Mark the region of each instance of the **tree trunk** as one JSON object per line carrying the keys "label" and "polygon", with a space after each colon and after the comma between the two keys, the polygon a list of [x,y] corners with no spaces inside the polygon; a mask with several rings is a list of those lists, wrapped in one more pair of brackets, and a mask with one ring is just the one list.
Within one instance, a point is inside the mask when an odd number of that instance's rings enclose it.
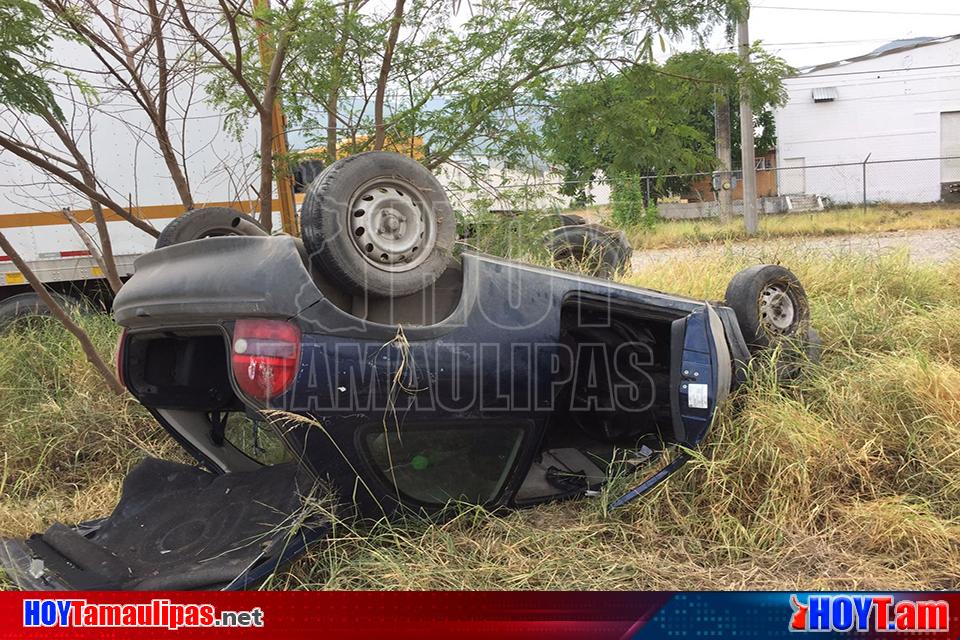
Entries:
{"label": "tree trunk", "polygon": [[[99,202],[91,198],[90,202],[100,242],[100,251],[102,266],[104,274],[114,293],[118,293],[122,285],[115,262],[112,245],[102,207]],[[84,157],[75,141],[68,133],[65,127],[51,114],[45,114],[44,119],[53,130],[74,159],[84,184],[90,189],[95,191],[97,187],[96,179],[92,168]]]}
{"label": "tree trunk", "polygon": [[150,114],[161,153],[185,210],[191,210],[195,207],[192,195],[185,173],[179,162],[168,132],[167,108],[169,93],[169,80],[170,70],[167,63],[164,28],[156,0],[148,0],[148,6],[150,10],[151,32],[155,45],[158,65],[158,83],[156,104],[154,104],[153,97],[147,90],[143,92],[152,113]]}
{"label": "tree trunk", "polygon": [[375,99],[375,131],[374,150],[382,150],[385,142],[384,111],[385,94],[394,52],[403,18],[405,0],[396,0],[395,7],[378,80]]}
{"label": "tree trunk", "polygon": [[[745,230],[750,235],[755,235],[759,230],[759,219],[757,203],[755,150],[755,126],[753,115],[750,87],[748,83],[742,82],[740,88],[741,150],[741,156],[743,200],[743,213]],[[748,29],[748,14],[741,18],[738,27],[738,47],[744,68],[750,68],[750,43]]]}
{"label": "tree trunk", "polygon": [[112,243],[103,213],[102,207],[96,201],[91,201],[92,209],[100,243],[100,253],[102,257],[104,274],[114,293],[118,293],[123,284],[120,279],[113,252]]}
{"label": "tree trunk", "polygon": [[161,153],[184,208],[188,211],[194,209],[195,205],[187,178],[178,160],[167,130],[167,121],[165,117],[161,120],[158,114],[154,129]]}
{"label": "tree trunk", "polygon": [[328,94],[327,119],[326,151],[327,161],[329,165],[337,160],[337,117],[339,93],[339,87],[333,87]]}
{"label": "tree trunk", "polygon": [[343,21],[341,27],[340,39],[334,52],[332,63],[333,77],[327,97],[327,121],[326,150],[327,160],[330,165],[337,160],[337,126],[338,104],[344,64],[344,58],[349,37],[349,25],[351,9],[350,3],[345,3],[343,11]]}
{"label": "tree trunk", "polygon": [[260,115],[261,138],[260,143],[260,156],[259,218],[261,226],[269,232],[272,230],[273,172],[273,124],[272,103],[265,102],[266,109]]}
{"label": "tree trunk", "polygon": [[[71,225],[103,272],[114,294],[118,293],[122,287],[122,283],[119,278],[113,258],[112,254],[110,256],[110,262],[108,264],[105,252],[101,251],[96,245],[73,214],[69,209],[63,209],[62,213]],[[107,248],[112,252],[112,247],[109,243],[109,234],[105,233],[101,237],[107,238]]]}
{"label": "tree trunk", "polygon": [[716,151],[719,167],[720,188],[717,194],[719,206],[719,215],[721,222],[726,223],[733,221],[732,163],[731,111],[728,96],[722,93],[718,93],[715,103]]}
{"label": "tree trunk", "polygon": [[0,231],[0,246],[51,312],[58,321],[77,338],[89,362],[99,373],[112,391],[119,395],[123,395],[125,390],[113,372],[106,364],[100,356],[86,332],[70,318],[69,314],[54,299],[7,239],[4,234]]}

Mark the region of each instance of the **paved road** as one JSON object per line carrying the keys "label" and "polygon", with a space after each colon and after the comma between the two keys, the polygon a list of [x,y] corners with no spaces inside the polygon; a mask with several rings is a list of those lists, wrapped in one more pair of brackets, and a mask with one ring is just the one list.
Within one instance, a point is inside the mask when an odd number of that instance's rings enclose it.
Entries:
{"label": "paved road", "polygon": [[912,260],[923,262],[943,262],[960,253],[960,229],[898,232],[841,236],[789,238],[749,242],[739,242],[727,244],[707,244],[689,247],[649,250],[635,249],[631,263],[635,271],[663,261],[679,258],[724,254],[729,251],[736,254],[768,259],[779,251],[814,251],[829,254],[847,254],[851,253],[876,255],[906,247]]}

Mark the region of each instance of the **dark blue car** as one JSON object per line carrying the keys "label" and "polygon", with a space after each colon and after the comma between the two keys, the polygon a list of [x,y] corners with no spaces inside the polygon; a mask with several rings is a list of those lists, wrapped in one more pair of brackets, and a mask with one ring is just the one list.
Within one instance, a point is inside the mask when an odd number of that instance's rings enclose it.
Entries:
{"label": "dark blue car", "polygon": [[135,273],[114,301],[114,316],[123,329],[117,366],[126,387],[199,464],[193,466],[148,458],[129,474],[115,512],[101,520],[69,527],[57,524],[25,541],[4,541],[0,560],[19,585],[31,588],[179,589],[244,587],[255,582],[326,534],[319,503],[360,519],[408,514],[439,515],[456,502],[511,509],[598,492],[611,473],[647,468],[644,481],[610,503],[613,508],[642,494],[684,463],[684,453],[658,469],[656,456],[669,446],[696,447],[706,434],[718,404],[742,381],[751,353],[766,346],[813,338],[805,294],[793,274],[774,264],[751,267],[732,280],[725,304],[695,300],[468,252],[453,256],[452,212],[435,179],[415,162],[396,154],[361,154],[330,166],[312,183],[302,210],[303,239],[267,235],[243,214],[223,209],[193,211],[165,229],[157,250],[138,259]]}

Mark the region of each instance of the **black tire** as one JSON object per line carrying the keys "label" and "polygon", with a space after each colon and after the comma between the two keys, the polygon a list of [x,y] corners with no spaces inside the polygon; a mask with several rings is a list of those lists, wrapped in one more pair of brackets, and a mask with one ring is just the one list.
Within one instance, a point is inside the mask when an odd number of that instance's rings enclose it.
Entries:
{"label": "black tire", "polygon": [[[35,292],[26,292],[9,297],[0,302],[0,331],[4,331],[16,323],[33,318],[47,318],[52,315],[49,309]],[[50,291],[51,296],[65,308],[75,307],[79,308],[83,306],[79,300]]]}
{"label": "black tire", "polygon": [[189,211],[177,217],[164,228],[157,240],[155,247],[157,249],[172,245],[203,238],[225,236],[265,236],[269,235],[253,217],[233,209],[225,207],[208,207]]}
{"label": "black tire", "polygon": [[555,264],[559,267],[584,273],[598,277],[611,278],[627,270],[633,250],[623,232],[596,224],[586,224],[560,227],[549,232],[547,243]]}
{"label": "black tire", "polygon": [[308,188],[301,212],[302,236],[314,266],[334,282],[354,294],[367,294],[377,297],[397,297],[412,294],[433,284],[449,265],[456,236],[456,218],[441,184],[426,168],[407,156],[385,152],[365,152],[339,160],[328,167]]}
{"label": "black tire", "polygon": [[726,292],[726,304],[735,311],[744,338],[753,351],[765,348],[785,340],[801,340],[806,338],[809,328],[809,303],[805,292],[798,278],[786,268],[778,265],[755,265],[739,272],[731,279]]}
{"label": "black tire", "polygon": [[585,218],[577,214],[558,214],[557,216],[560,226],[569,226],[586,225],[587,221]]}

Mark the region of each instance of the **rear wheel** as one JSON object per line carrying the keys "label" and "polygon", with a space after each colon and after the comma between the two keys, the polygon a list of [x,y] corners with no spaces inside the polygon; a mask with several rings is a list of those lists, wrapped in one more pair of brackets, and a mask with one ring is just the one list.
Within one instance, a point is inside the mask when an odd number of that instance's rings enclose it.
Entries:
{"label": "rear wheel", "polygon": [[366,152],[339,160],[324,171],[309,187],[302,209],[302,231],[304,243],[316,268],[352,293],[384,297],[410,295],[433,284],[449,264],[456,232],[456,219],[440,183],[427,169],[409,157],[388,152]]}
{"label": "rear wheel", "polygon": [[193,240],[211,237],[228,236],[265,236],[270,235],[251,216],[227,207],[208,207],[189,211],[181,215],[167,225],[162,231],[155,245],[156,249]]}

